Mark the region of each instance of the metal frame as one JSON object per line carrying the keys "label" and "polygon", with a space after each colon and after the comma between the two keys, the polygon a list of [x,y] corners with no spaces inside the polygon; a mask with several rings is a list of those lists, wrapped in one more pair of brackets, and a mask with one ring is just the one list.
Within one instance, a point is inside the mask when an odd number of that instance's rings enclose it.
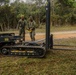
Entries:
{"label": "metal frame", "polygon": [[51,13],[50,7],[51,5],[50,0],[47,0],[46,11],[46,50],[50,49],[48,48],[52,49],[53,47],[53,36],[50,32],[50,20],[51,22],[50,16],[51,18],[50,11]]}

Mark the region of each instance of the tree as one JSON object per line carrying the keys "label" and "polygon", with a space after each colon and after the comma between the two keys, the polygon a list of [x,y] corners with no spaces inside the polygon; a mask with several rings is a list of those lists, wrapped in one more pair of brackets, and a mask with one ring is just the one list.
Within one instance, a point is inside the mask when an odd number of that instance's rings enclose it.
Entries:
{"label": "tree", "polygon": [[[54,12],[55,15],[53,16],[58,15],[60,16],[58,17],[53,17],[58,19],[56,20],[58,24],[63,25],[69,23],[73,25],[74,23],[75,25],[75,16],[76,18],[75,13],[76,9],[75,4],[76,3],[75,0],[59,0],[55,3],[54,10],[55,14]],[[55,22],[55,19],[54,20]]]}
{"label": "tree", "polygon": [[9,1],[11,0],[0,0],[0,5],[4,5],[9,4]]}

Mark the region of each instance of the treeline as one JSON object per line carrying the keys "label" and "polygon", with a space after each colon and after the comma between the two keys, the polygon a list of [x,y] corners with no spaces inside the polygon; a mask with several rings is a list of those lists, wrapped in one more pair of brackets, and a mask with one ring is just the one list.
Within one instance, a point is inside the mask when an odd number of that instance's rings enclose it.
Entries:
{"label": "treeline", "polygon": [[[28,21],[29,16],[32,15],[37,24],[37,26],[42,25],[44,25],[46,21],[46,13],[45,6],[47,2],[45,1],[47,0],[26,0],[26,3],[22,2],[24,1],[19,0],[15,0],[15,2],[11,3],[10,4],[10,0],[0,0],[0,29],[1,31],[5,31],[11,29],[18,29],[18,21],[20,17],[21,14],[25,15],[25,17]],[[50,15],[51,19],[51,25],[55,26],[58,25],[58,26],[65,25],[75,25],[76,23],[76,1],[74,0],[51,0],[51,17]]]}
{"label": "treeline", "polygon": [[76,23],[76,0],[56,0],[56,2],[53,2],[52,9],[52,13],[51,11],[52,15],[51,14],[52,18],[51,16],[52,24],[53,25],[61,25],[59,26],[64,25],[75,25]]}
{"label": "treeline", "polygon": [[46,17],[45,12],[46,12],[45,9],[44,4],[40,1],[42,0],[35,2],[37,3],[24,3],[23,1],[19,2],[21,1],[19,0],[14,1],[16,2],[10,3],[9,0],[2,0],[4,1],[0,2],[1,6],[0,4],[0,29],[1,31],[5,31],[11,29],[18,29],[18,20],[19,20],[21,15],[25,15],[26,20],[28,20],[29,16],[32,15],[37,24],[38,27],[42,22],[44,23],[46,18],[44,17]]}

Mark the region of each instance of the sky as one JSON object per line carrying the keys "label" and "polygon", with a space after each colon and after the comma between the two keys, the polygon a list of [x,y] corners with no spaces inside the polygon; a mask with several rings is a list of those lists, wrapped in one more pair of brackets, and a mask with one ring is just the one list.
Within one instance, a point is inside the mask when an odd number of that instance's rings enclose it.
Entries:
{"label": "sky", "polygon": [[[14,2],[16,0],[10,0],[10,2]],[[25,0],[20,0],[25,2],[27,1]]]}
{"label": "sky", "polygon": [[[31,0],[19,0],[21,1],[28,2],[26,3],[31,3]],[[10,0],[10,4],[11,3],[15,1],[17,0]]]}

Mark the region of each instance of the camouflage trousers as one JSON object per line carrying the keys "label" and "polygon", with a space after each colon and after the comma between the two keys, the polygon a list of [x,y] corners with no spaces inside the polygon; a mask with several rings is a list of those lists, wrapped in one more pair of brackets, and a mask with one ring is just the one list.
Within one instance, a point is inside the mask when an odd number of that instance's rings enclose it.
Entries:
{"label": "camouflage trousers", "polygon": [[24,42],[25,40],[25,29],[20,29],[19,32],[19,36],[23,37]]}
{"label": "camouflage trousers", "polygon": [[30,35],[31,41],[35,41],[35,30],[32,30],[30,33]]}

